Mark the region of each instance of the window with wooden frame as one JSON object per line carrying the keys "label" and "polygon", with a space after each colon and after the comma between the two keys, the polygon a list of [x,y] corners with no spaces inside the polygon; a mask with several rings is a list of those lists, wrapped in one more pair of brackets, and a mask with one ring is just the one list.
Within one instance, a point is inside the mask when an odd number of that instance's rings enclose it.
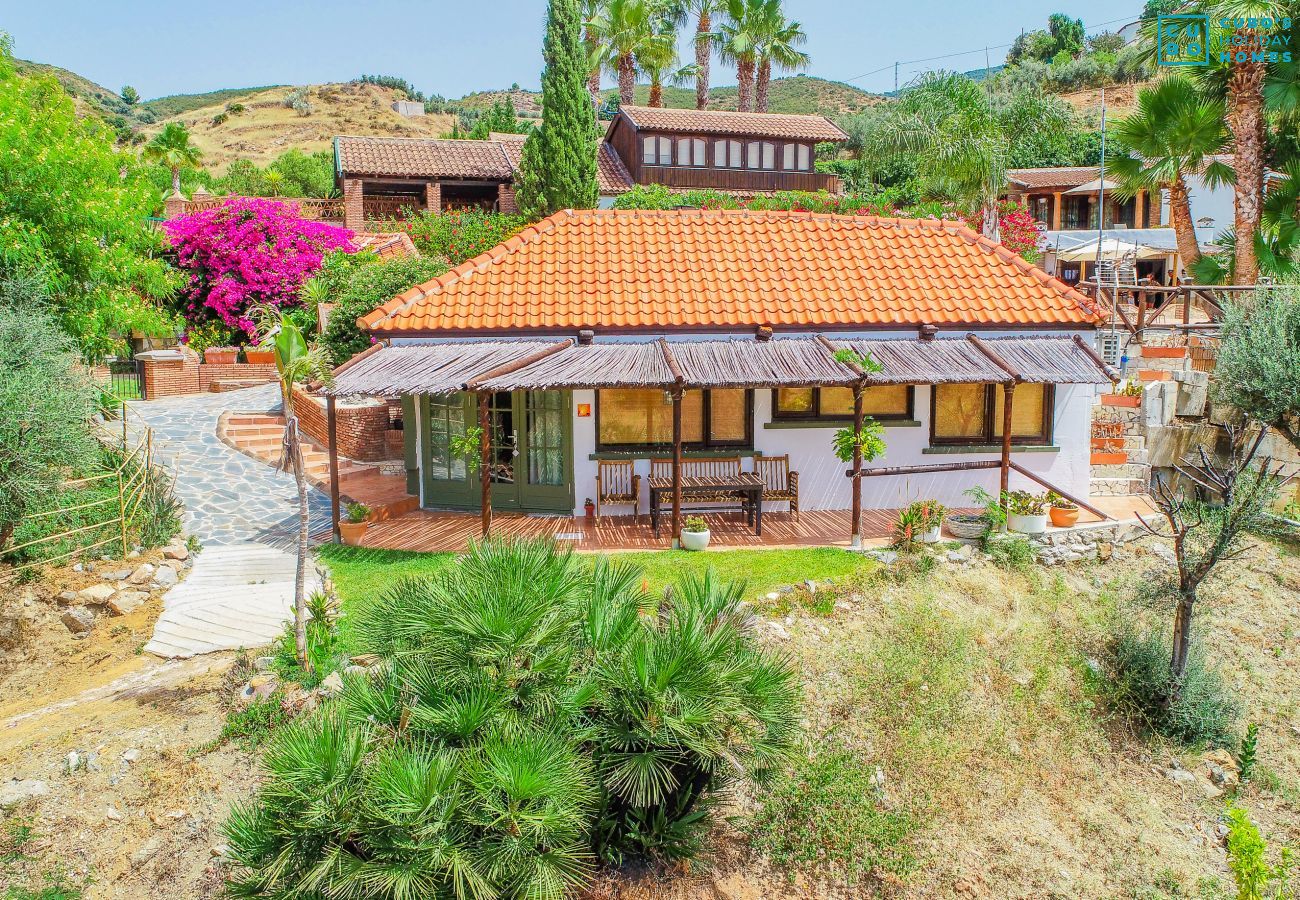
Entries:
{"label": "window with wooden frame", "polygon": [[714,166],[720,168],[741,168],[743,164],[742,152],[743,147],[740,141],[719,139],[714,141],[713,147],[714,153]]}
{"label": "window with wooden frame", "polygon": [[789,171],[807,171],[810,166],[811,154],[809,146],[804,144],[785,143],[782,150],[782,168]]}
{"label": "window with wooden frame", "polygon": [[704,140],[699,138],[678,138],[677,143],[677,165],[685,167],[702,167],[707,164],[706,155],[706,145]]}
{"label": "window with wooden frame", "polygon": [[671,166],[673,159],[673,142],[671,138],[664,136],[647,135],[643,139],[643,165],[660,165]]}
{"label": "window with wooden frame", "polygon": [[[1004,390],[1002,384],[944,384],[934,386],[931,413],[931,444],[993,444],[1001,441],[1003,429]],[[1054,400],[1054,385],[1021,383],[1015,389],[1012,410],[1012,439],[1016,444],[1045,445],[1051,443]]]}
{"label": "window with wooden frame", "polygon": [[746,157],[746,167],[752,169],[771,170],[775,168],[775,146],[772,142],[760,141],[752,141],[747,144]]}
{"label": "window with wooden frame", "polygon": [[[672,399],[670,393],[659,389],[603,389],[597,391],[596,404],[597,451],[662,450],[672,446]],[[752,391],[740,389],[685,390],[682,400],[682,437],[687,449],[750,448],[753,443],[753,404]]]}
{"label": "window with wooden frame", "polygon": [[[773,407],[772,416],[774,420],[838,420],[851,421],[853,416],[853,390],[847,387],[796,387],[792,388],[778,388],[773,391]],[[913,414],[912,389],[907,385],[877,385],[866,388],[863,397],[863,413],[877,420],[910,420]]]}

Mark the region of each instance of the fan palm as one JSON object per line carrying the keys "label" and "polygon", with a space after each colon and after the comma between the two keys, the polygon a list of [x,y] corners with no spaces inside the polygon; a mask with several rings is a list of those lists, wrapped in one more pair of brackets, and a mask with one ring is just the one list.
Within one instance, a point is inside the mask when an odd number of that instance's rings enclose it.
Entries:
{"label": "fan palm", "polygon": [[[1255,256],[1259,263],[1259,275],[1281,282],[1294,282],[1300,275],[1300,161],[1293,161],[1282,169],[1285,177],[1272,186],[1265,197],[1260,226],[1255,239]],[[1235,275],[1237,235],[1230,228],[1215,240],[1222,252],[1201,257],[1193,272],[1196,281],[1208,284],[1235,283]]]}
{"label": "fan palm", "polygon": [[711,61],[714,41],[713,24],[715,15],[726,12],[724,0],[675,0],[673,8],[676,14],[673,18],[678,25],[689,17],[693,17],[695,22],[695,34],[694,39],[695,61],[692,73],[695,81],[696,109],[707,109],[709,100]]}
{"label": "fan palm", "polygon": [[637,69],[637,58],[648,50],[653,53],[653,45],[658,41],[665,10],[664,6],[655,0],[607,0],[590,22],[591,31],[600,40],[600,60],[618,80],[620,105],[634,104],[634,92]]}
{"label": "fan palm", "polygon": [[782,71],[796,71],[807,67],[811,60],[809,54],[797,49],[807,41],[807,36],[799,22],[787,20],[778,0],[770,0],[767,4],[768,16],[759,41],[757,57],[757,69],[754,110],[758,112],[767,112],[769,86],[774,65]]}
{"label": "fan palm", "polygon": [[309,345],[301,329],[277,307],[265,306],[254,311],[253,317],[262,340],[270,340],[273,348],[285,424],[279,464],[280,471],[293,473],[296,482],[299,518],[294,607],[295,646],[298,663],[304,669],[309,668],[306,628],[306,571],[310,526],[307,486],[295,402],[295,388],[314,382],[332,383],[332,372],[328,352],[321,345]]}
{"label": "fan palm", "polygon": [[583,24],[583,41],[588,63],[587,87],[594,107],[599,107],[601,102],[600,89],[601,80],[603,43],[594,23],[602,8],[602,0],[582,0],[580,7],[580,14]]}
{"label": "fan palm", "polygon": [[202,152],[190,142],[190,135],[182,123],[173,122],[168,124],[145,145],[142,154],[146,161],[161,163],[171,171],[173,193],[179,193],[181,186],[181,170],[198,167],[202,158]]}
{"label": "fan palm", "polygon": [[714,35],[721,59],[736,66],[738,86],[738,110],[751,112],[754,108],[754,86],[758,57],[759,42],[770,18],[768,6],[774,0],[725,0],[723,8],[726,19]]}
{"label": "fan palm", "polygon": [[1122,199],[1131,198],[1143,189],[1154,194],[1163,189],[1169,191],[1170,211],[1180,256],[1190,272],[1201,257],[1192,219],[1186,175],[1199,174],[1211,187],[1231,183],[1233,176],[1232,169],[1214,156],[1227,150],[1228,140],[1222,101],[1204,98],[1190,79],[1180,76],[1169,76],[1138,94],[1136,110],[1118,121],[1115,128],[1116,139],[1123,152],[1112,162],[1112,170],[1121,182],[1115,194]]}
{"label": "fan palm", "polygon": [[695,73],[695,64],[680,66],[677,51],[677,33],[672,27],[662,27],[654,39],[646,44],[636,57],[638,71],[649,81],[649,97],[647,102],[650,107],[663,107],[663,85],[666,81],[674,85],[686,84]]}

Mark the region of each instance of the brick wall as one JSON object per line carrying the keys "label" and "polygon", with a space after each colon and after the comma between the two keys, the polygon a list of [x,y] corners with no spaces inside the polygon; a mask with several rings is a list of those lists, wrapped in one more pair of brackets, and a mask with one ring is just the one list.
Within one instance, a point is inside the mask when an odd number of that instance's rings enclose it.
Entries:
{"label": "brick wall", "polygon": [[201,363],[198,369],[198,391],[205,392],[210,390],[212,382],[218,380],[243,380],[252,381],[257,380],[270,381],[276,378],[276,368],[274,364],[249,364],[245,363],[225,364],[215,364]]}
{"label": "brick wall", "polygon": [[344,227],[357,233],[364,231],[364,220],[363,187],[360,179],[345,179],[343,186],[344,208]]}
{"label": "brick wall", "polygon": [[425,194],[426,208],[431,212],[436,214],[441,212],[441,187],[438,181],[426,183],[425,188]]}
{"label": "brick wall", "polygon": [[[369,401],[362,404],[336,402],[336,417],[337,451],[340,456],[359,461],[377,461],[387,459],[391,456],[386,439],[386,434],[389,428],[389,404],[383,401]],[[323,447],[328,446],[328,425],[324,400],[307,394],[298,388],[295,392],[295,406],[302,431],[314,442]]]}
{"label": "brick wall", "polygon": [[518,208],[516,200],[516,192],[512,185],[503,183],[498,185],[498,212],[505,214],[518,214]]}
{"label": "brick wall", "polygon": [[197,392],[199,388],[199,356],[187,347],[180,347],[178,357],[173,352],[162,352],[155,354],[142,354],[138,357],[143,360],[144,397],[149,400]]}

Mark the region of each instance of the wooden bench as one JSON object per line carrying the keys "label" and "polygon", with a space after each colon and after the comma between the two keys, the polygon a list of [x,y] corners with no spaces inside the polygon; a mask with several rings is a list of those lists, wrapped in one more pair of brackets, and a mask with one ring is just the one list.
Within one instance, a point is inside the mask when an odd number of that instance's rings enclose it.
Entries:
{"label": "wooden bench", "polygon": [[[740,456],[682,459],[682,474],[683,478],[694,477],[727,477],[739,474],[742,470]],[[692,504],[707,504],[715,507],[721,505],[739,505],[743,510],[746,500],[740,495],[727,492],[717,494],[692,494],[690,500]],[[655,478],[672,478],[672,459],[651,459],[651,476]]]}
{"label": "wooden bench", "polygon": [[764,501],[787,501],[793,518],[797,521],[799,517],[799,499],[798,472],[789,470],[789,455],[759,456],[754,458],[755,472],[763,478],[764,484],[763,497]]}
{"label": "wooden bench", "polygon": [[599,460],[596,481],[595,515],[596,523],[600,521],[602,506],[606,504],[630,504],[633,509],[634,522],[639,522],[639,504],[641,476],[634,473],[632,460]]}

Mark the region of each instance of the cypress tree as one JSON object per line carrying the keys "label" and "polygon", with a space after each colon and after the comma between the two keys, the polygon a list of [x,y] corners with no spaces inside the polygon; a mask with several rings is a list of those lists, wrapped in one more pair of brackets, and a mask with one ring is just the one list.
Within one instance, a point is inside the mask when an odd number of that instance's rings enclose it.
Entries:
{"label": "cypress tree", "polygon": [[531,132],[524,145],[517,182],[517,202],[522,213],[534,221],[564,208],[595,208],[598,199],[596,122],[587,85],[588,67],[583,42],[578,0],[550,0],[543,50],[545,66],[542,75],[542,124]]}

